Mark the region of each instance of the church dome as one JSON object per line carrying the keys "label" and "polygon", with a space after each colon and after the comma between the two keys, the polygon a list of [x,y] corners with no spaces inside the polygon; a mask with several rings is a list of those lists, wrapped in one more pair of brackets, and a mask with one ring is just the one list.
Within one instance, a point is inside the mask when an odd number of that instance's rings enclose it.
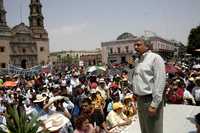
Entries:
{"label": "church dome", "polygon": [[137,37],[132,34],[127,32],[126,32],[124,33],[123,33],[117,37],[117,40],[132,39]]}
{"label": "church dome", "polygon": [[29,29],[30,28],[23,23],[19,23],[21,24],[15,26],[15,27],[12,28],[12,32],[16,34],[17,33],[30,34],[33,32]]}

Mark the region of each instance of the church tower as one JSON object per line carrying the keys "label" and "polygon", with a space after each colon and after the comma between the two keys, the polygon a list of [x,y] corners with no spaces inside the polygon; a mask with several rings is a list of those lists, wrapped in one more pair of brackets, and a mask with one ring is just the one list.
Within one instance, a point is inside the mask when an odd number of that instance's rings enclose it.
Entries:
{"label": "church tower", "polygon": [[30,9],[29,24],[31,31],[32,31],[34,40],[36,41],[37,47],[38,64],[47,64],[49,59],[49,43],[48,34],[45,28],[44,27],[44,18],[42,12],[42,5],[40,1],[41,0],[30,0],[30,6],[29,4]]}
{"label": "church tower", "polygon": [[29,21],[30,27],[34,35],[34,38],[41,39],[48,39],[48,34],[44,27],[44,18],[42,14],[42,6],[40,0],[30,0],[31,2],[29,6],[30,8],[30,12]]}
{"label": "church tower", "polygon": [[3,0],[0,0],[0,35],[8,35],[8,33],[10,30],[8,26],[7,27],[6,16],[6,12],[4,8],[4,4]]}
{"label": "church tower", "polygon": [[7,26],[6,17],[6,10],[4,8],[4,1],[2,0],[0,0],[0,68],[6,68],[8,66],[10,59],[10,58],[9,54],[10,50],[9,44],[11,36],[11,31],[9,27]]}

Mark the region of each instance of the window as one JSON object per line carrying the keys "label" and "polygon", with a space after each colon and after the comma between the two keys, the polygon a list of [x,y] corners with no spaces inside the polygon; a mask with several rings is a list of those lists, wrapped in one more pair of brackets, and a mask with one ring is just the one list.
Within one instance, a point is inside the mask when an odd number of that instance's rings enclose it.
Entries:
{"label": "window", "polygon": [[5,51],[5,47],[0,47],[0,52],[4,52]]}
{"label": "window", "polygon": [[127,45],[125,48],[126,53],[130,52],[129,51],[129,47]]}
{"label": "window", "polygon": [[122,52],[121,51],[120,47],[117,48],[118,53]]}
{"label": "window", "polygon": [[112,54],[113,53],[113,49],[111,47],[110,49],[110,53]]}
{"label": "window", "polygon": [[22,50],[23,53],[26,53],[26,49],[24,47]]}
{"label": "window", "polygon": [[5,63],[1,63],[1,68],[6,68],[6,64]]}
{"label": "window", "polygon": [[41,24],[41,21],[38,17],[37,22],[37,26],[39,26],[40,28]]}
{"label": "window", "polygon": [[44,51],[44,47],[40,47],[40,52],[43,52]]}

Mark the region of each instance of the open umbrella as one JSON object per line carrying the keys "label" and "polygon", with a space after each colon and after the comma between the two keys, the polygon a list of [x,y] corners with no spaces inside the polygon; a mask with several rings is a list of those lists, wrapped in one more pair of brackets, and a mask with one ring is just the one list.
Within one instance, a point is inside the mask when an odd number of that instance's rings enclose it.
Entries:
{"label": "open umbrella", "polygon": [[101,71],[106,71],[106,68],[102,66],[92,66],[88,68],[87,71],[88,72]]}
{"label": "open umbrella", "polygon": [[197,69],[199,69],[200,68],[200,64],[196,64],[195,66],[194,64],[192,68]]}
{"label": "open umbrella", "polygon": [[6,87],[14,87],[18,84],[16,82],[12,81],[7,81],[3,83],[3,86]]}
{"label": "open umbrella", "polygon": [[102,66],[92,66],[88,68],[87,71],[89,73],[92,75],[99,75],[105,72],[106,70],[106,68]]}

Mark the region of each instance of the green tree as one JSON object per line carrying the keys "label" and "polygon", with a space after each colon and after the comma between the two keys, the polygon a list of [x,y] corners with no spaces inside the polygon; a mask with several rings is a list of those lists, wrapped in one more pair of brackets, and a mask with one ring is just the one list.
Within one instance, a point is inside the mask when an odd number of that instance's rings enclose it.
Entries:
{"label": "green tree", "polygon": [[200,25],[195,28],[191,29],[188,39],[188,41],[187,52],[194,55],[197,54],[194,50],[196,49],[200,49]]}
{"label": "green tree", "polygon": [[63,58],[63,62],[70,65],[71,63],[72,65],[73,60],[74,59],[70,56],[64,56]]}
{"label": "green tree", "polygon": [[[10,133],[36,133],[38,129],[40,123],[38,122],[36,117],[34,117],[31,119],[30,120],[24,111],[20,112],[19,110],[18,112],[15,106],[8,106],[8,108],[6,109],[8,109],[6,117],[6,121],[7,125],[6,126],[9,132]],[[1,128],[0,129],[0,133],[5,133]]]}

